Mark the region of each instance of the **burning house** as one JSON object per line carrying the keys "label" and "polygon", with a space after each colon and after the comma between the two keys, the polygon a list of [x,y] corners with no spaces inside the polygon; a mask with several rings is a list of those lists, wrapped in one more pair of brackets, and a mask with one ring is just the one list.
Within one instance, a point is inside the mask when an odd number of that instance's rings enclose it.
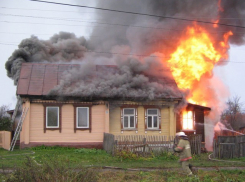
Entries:
{"label": "burning house", "polygon": [[[155,135],[174,136],[177,131],[184,131],[190,134],[202,134],[204,140],[204,110],[211,110],[209,108],[192,104],[188,104],[185,111],[179,114],[177,109],[183,104],[183,95],[173,79],[164,77],[158,78],[152,75],[147,74],[142,70],[133,71],[129,69],[128,73],[114,66],[110,66],[94,65],[89,68],[84,65],[70,64],[30,63],[22,63],[17,89],[17,94],[21,97],[23,104],[23,108],[28,108],[28,112],[25,118],[20,136],[20,143],[22,147],[41,145],[55,145],[68,146],[91,147],[102,148],[103,134],[105,132],[117,135]],[[134,79],[141,76],[149,79],[143,85]],[[67,76],[74,72],[79,73],[79,76],[73,79],[69,78],[67,83]],[[154,84],[157,84],[156,90],[152,91]],[[90,71],[84,74],[84,67]],[[91,94],[90,87],[96,87]],[[85,88],[76,90],[78,86]],[[135,75],[130,77],[130,72]],[[124,88],[126,92],[122,91]]]}
{"label": "burning house", "polygon": [[[228,59],[229,44],[240,45],[244,43],[244,33],[236,31],[241,27],[245,26],[244,22],[238,18],[244,18],[245,2],[237,0],[177,1],[160,0],[156,1],[133,1],[128,0],[118,1],[107,0],[106,2],[98,1],[97,6],[109,9],[125,9],[131,12],[144,12],[145,15],[128,13],[119,13],[115,15],[113,11],[102,12],[101,10],[95,11],[95,17],[108,21],[110,26],[94,28],[89,39],[78,37],[71,33],[61,32],[53,36],[48,40],[41,40],[37,37],[33,36],[22,41],[19,46],[6,63],[7,74],[17,86],[17,94],[21,97],[24,107],[29,108],[20,137],[22,147],[45,144],[56,145],[101,146],[103,132],[121,135],[141,134],[162,135],[173,135],[178,131],[184,131],[203,135],[203,139],[210,149],[212,143],[213,127],[218,121],[224,104],[224,100],[228,95],[227,89],[218,78],[213,75],[213,69],[226,63]],[[156,15],[158,16],[146,16],[146,14]],[[126,24],[119,25],[118,21]],[[235,20],[230,18],[239,17]]]}

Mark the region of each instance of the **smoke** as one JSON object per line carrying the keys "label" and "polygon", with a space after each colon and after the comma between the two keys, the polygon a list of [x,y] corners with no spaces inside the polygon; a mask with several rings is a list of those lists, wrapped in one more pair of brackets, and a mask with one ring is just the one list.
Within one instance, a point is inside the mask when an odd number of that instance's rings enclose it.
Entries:
{"label": "smoke", "polygon": [[[96,11],[96,16],[100,22],[107,22],[113,24],[118,24],[129,25],[127,26],[110,26],[97,28],[93,30],[91,38],[88,43],[90,47],[99,51],[110,51],[114,46],[123,45],[129,45],[131,49],[131,53],[142,54],[151,54],[155,52],[164,52],[167,59],[179,44],[180,38],[185,32],[186,28],[193,25],[193,21],[184,21],[168,18],[159,18],[144,16],[102,11]],[[158,0],[134,1],[126,0],[120,1],[106,0],[104,1],[98,1],[97,6],[104,8],[137,12],[147,14],[151,14],[168,17],[177,17],[185,19],[197,20],[207,22],[214,22],[219,19],[219,23],[238,26],[245,26],[243,19],[245,16],[245,2],[241,0],[236,0],[232,1],[228,0],[222,0],[220,5],[218,5],[219,1],[211,0],[202,1],[190,0]],[[218,48],[220,41],[223,41],[223,35],[230,30],[235,34],[230,39],[230,43],[237,44],[239,45],[244,43],[244,33],[243,29],[234,27],[220,25],[215,29],[212,24],[201,23],[197,23],[209,31],[210,35],[212,35],[214,45]],[[219,6],[221,6],[224,10],[220,10]],[[148,28],[141,28],[143,27],[150,27]]]}
{"label": "smoke", "polygon": [[[17,49],[7,61],[5,65],[8,76],[13,79],[17,85],[20,72],[21,63],[26,62],[74,63],[75,62],[81,64],[81,68],[68,71],[64,74],[61,83],[55,89],[50,92],[51,95],[58,94],[64,96],[70,94],[79,97],[96,97],[101,96],[106,97],[141,98],[145,98],[150,100],[161,97],[184,97],[188,94],[192,94],[188,90],[183,94],[169,82],[172,77],[167,65],[167,61],[180,43],[180,39],[185,36],[187,26],[200,25],[209,32],[210,37],[216,49],[220,49],[220,43],[224,38],[224,34],[231,30],[234,34],[229,39],[229,43],[239,45],[244,44],[244,37],[245,31],[237,26],[245,26],[245,0],[207,0],[203,1],[191,0],[133,0],[106,0],[100,1],[98,0],[96,6],[103,8],[163,16],[163,18],[96,10],[94,16],[98,22],[106,23],[105,25],[96,26],[91,33],[91,37],[87,40],[83,37],[76,37],[74,34],[62,32],[53,36],[48,40],[41,40],[34,36],[22,41]],[[203,88],[203,94],[196,97],[202,97],[214,106],[214,108],[220,107],[220,103],[223,98],[219,98],[220,93],[216,92],[216,86],[211,83],[212,73],[208,76],[204,76],[196,86],[198,88]],[[96,65],[116,65],[116,69],[97,70]],[[234,27],[219,25],[216,27],[210,24],[204,22],[214,22],[218,20],[220,24],[234,25]],[[199,22],[177,20],[166,17],[178,17],[184,19],[196,20]],[[79,4],[80,0],[75,2]]]}
{"label": "smoke", "polygon": [[72,33],[61,32],[53,36],[48,40],[39,40],[37,37],[33,36],[30,38],[25,39],[19,44],[18,49],[14,51],[11,57],[6,61],[5,67],[7,71],[7,75],[14,80],[14,84],[17,85],[19,77],[21,67],[21,63],[26,62],[49,62],[53,63],[62,62],[72,62],[70,61],[83,58],[86,50],[87,50],[87,40],[83,37],[78,38]]}
{"label": "smoke", "polygon": [[66,72],[63,76],[64,78],[58,86],[50,92],[50,95],[68,96],[72,96],[86,98],[117,98],[122,99],[147,100],[152,100],[162,98],[174,99],[175,98],[182,98],[183,96],[182,92],[179,91],[176,85],[171,78],[168,78],[169,73],[168,72],[165,77],[164,74],[170,70],[163,69],[161,62],[156,60],[152,60],[152,58],[147,58],[141,61],[135,58],[129,58],[123,62],[120,61],[120,59],[114,58],[117,66],[97,66],[89,62],[86,62],[79,68],[72,69]]}
{"label": "smoke", "polygon": [[[207,31],[214,45],[217,50],[224,49],[220,46],[220,42],[224,41],[224,34],[230,31],[234,34],[229,37],[229,44],[241,45],[245,43],[244,37],[245,31],[237,26],[245,26],[245,1],[241,0],[207,0],[203,1],[191,0],[147,0],[143,1],[135,0],[134,1],[128,0],[117,1],[111,0],[98,1],[97,6],[103,8],[136,12],[147,14],[151,14],[168,17],[177,17],[185,19],[197,20],[198,22],[194,23],[191,21],[183,21],[167,18],[159,18],[144,16],[140,16],[129,14],[107,12],[96,10],[96,15],[100,20],[100,22],[107,22],[113,24],[123,24],[129,26],[113,26],[97,28],[93,30],[92,35],[88,43],[89,48],[103,52],[113,52],[117,46],[116,52],[141,55],[151,55],[155,53],[161,53],[161,58],[163,65],[167,61],[179,45],[181,37],[184,37],[187,27],[195,25],[200,25]],[[206,121],[205,131],[211,131],[210,135],[206,133],[206,140],[208,149],[212,149],[213,127],[219,120],[220,114],[225,104],[224,100],[229,97],[228,89],[218,80],[213,78],[212,71],[208,75],[204,75],[201,80],[194,86],[203,92],[195,96],[207,101],[207,106],[212,107],[212,111]],[[215,26],[204,22],[215,22],[218,20],[220,24],[233,25],[235,27],[220,25]],[[221,66],[226,63],[220,62],[215,66]],[[193,94],[187,91],[184,95]],[[125,46],[129,49],[125,52]],[[230,48],[226,47],[225,52]],[[109,58],[114,56],[106,55]]]}
{"label": "smoke", "polygon": [[[89,59],[100,64],[109,64],[114,63],[112,54],[86,54],[85,51],[90,50],[97,52],[115,52],[123,54],[127,54],[144,55],[148,56],[160,52],[162,55],[163,62],[169,59],[170,55],[178,46],[180,37],[185,34],[185,30],[188,26],[193,25],[193,21],[183,21],[167,18],[160,18],[138,15],[112,12],[97,10],[95,16],[99,22],[104,22],[109,23],[108,25],[97,27],[92,31],[89,41],[82,37],[78,38],[74,34],[62,32],[51,37],[50,40],[40,40],[36,37],[32,37],[24,40],[20,43],[19,47],[6,62],[7,75],[14,80],[17,85],[20,68],[22,62],[69,62],[75,60],[85,60]],[[242,20],[245,18],[245,1],[239,0],[221,0],[223,1],[213,0],[200,1],[192,0],[147,0],[143,1],[135,0],[136,1],[126,0],[117,1],[111,0],[97,1],[97,7],[117,10],[122,10],[147,14],[153,14],[161,16],[169,17],[173,16],[182,18],[209,22],[213,22],[219,19],[219,23],[238,26],[245,26],[245,21]],[[213,25],[202,23],[196,23],[208,29],[214,40],[214,44],[217,46],[223,38],[224,33],[231,31],[235,34],[229,38],[230,43],[239,45],[244,43],[244,31],[237,27],[223,26],[219,25],[217,28],[213,28]],[[124,56],[123,61],[128,58]],[[125,53],[125,46],[128,49]],[[117,26],[111,25],[112,24],[117,24]],[[80,1],[76,1],[78,5]]]}

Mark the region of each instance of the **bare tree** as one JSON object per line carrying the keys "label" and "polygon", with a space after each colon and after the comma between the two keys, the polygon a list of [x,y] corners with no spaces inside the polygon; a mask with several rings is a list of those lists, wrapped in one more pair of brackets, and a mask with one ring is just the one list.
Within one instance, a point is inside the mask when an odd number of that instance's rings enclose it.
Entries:
{"label": "bare tree", "polygon": [[227,125],[229,126],[230,124],[231,128],[232,129],[237,130],[244,125],[245,125],[245,115],[243,107],[243,103],[239,100],[242,99],[238,96],[234,96],[233,98],[228,99],[227,103],[226,101],[227,107],[227,109],[223,111],[222,115],[221,116],[221,122],[227,126]]}

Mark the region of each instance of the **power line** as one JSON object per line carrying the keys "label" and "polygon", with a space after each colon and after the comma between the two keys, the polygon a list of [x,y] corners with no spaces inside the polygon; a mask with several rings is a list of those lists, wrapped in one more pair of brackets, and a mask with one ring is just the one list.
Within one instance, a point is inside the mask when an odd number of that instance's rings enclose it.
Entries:
{"label": "power line", "polygon": [[[73,49],[57,49],[59,50],[72,51],[70,50],[75,51],[80,51],[90,53],[106,54],[118,55],[129,56],[143,57],[147,57],[162,58],[172,58],[168,56],[160,56],[148,55],[136,54],[120,53],[114,52],[110,52],[94,51],[89,50]],[[221,62],[226,63],[226,62],[229,63],[245,63],[245,62],[228,61],[219,61],[216,63],[223,63]],[[17,44],[9,43],[2,43],[0,42],[1,45],[13,45],[18,46]]]}
{"label": "power line", "polygon": [[2,45],[10,45],[17,46],[17,44],[5,43],[0,43]]}
{"label": "power line", "polygon": [[[0,7],[2,9],[9,9],[18,10],[33,11],[39,11],[50,12],[54,12],[69,13],[74,13],[74,11],[66,11],[62,10],[62,11],[51,9],[47,10],[41,9],[37,9],[21,8],[16,8],[4,7]],[[231,19],[232,20],[236,19],[237,20],[245,20],[245,18],[236,18],[232,17],[230,18],[217,18],[220,20],[227,20]],[[213,17],[194,17],[197,19],[213,19]],[[82,11],[84,12],[78,12],[81,13],[90,13],[94,14],[94,12],[86,12]],[[182,18],[180,17],[175,17],[178,18]]]}
{"label": "power line", "polygon": [[12,14],[8,14],[0,13],[0,15],[5,16],[9,16],[20,17],[31,18],[44,19],[59,20],[67,21],[82,22],[88,22],[86,21],[82,21],[75,18],[67,18],[51,17],[46,17],[32,16],[28,15]]}
{"label": "power line", "polygon": [[[32,35],[36,36],[41,35],[46,35],[53,36],[50,34],[36,33],[31,33],[17,32],[0,32],[0,34],[15,34],[20,35],[18,34],[23,35]],[[87,38],[92,37],[100,37],[98,36],[93,36],[87,35],[83,35],[83,37],[89,37]]]}
{"label": "power line", "polygon": [[89,6],[79,5],[70,4],[62,3],[53,2],[37,0],[29,0],[32,1],[46,3],[60,5],[76,7],[79,7],[91,9],[95,9],[99,10],[115,12],[120,13],[131,14],[135,15],[139,15],[153,17],[162,18],[178,20],[183,21],[188,21],[208,24],[217,25],[233,27],[245,29],[245,27],[243,26],[236,25],[232,25],[220,23],[208,22],[209,21],[194,20],[183,18],[175,17],[163,16],[150,14],[142,13],[131,12],[129,11],[116,10],[104,8],[93,7]]}
{"label": "power line", "polygon": [[47,25],[57,25],[61,26],[59,25],[70,26],[84,26],[82,25],[76,25],[62,24],[47,23],[40,23],[26,22],[20,22],[6,21],[0,21],[1,22],[5,23],[9,23],[24,24],[32,24]]}
{"label": "power line", "polygon": [[[150,27],[135,25],[133,25],[117,24],[101,22],[85,21],[80,20],[80,21],[73,20],[71,21],[80,22],[96,24],[106,25],[115,26],[121,26],[133,28],[139,28],[160,30],[177,31],[184,31],[182,30],[168,28],[156,27]],[[56,25],[73,26],[84,26],[86,25],[77,25],[63,24],[59,24],[49,23],[51,24],[45,23],[40,23],[26,22],[22,22],[4,21],[0,21],[0,22],[9,23],[19,23],[24,24],[22,23],[31,24],[49,25]],[[65,19],[63,19],[59,18],[59,19],[47,17],[38,17],[32,16],[16,15],[12,15],[8,14],[7,16],[25,17],[38,18],[48,19],[61,20],[68,21],[70,22],[71,20]],[[214,34],[225,33],[228,31],[212,31],[208,33],[210,34]],[[245,32],[235,32],[233,33],[237,33],[232,35],[233,36],[237,36],[237,34],[241,34],[244,34]],[[88,25],[85,26],[89,27],[94,27],[94,25],[90,26]],[[104,26],[101,28],[109,28]],[[7,14],[3,14],[1,15],[5,15]],[[100,25],[99,27],[101,27]]]}
{"label": "power line", "polygon": [[[50,12],[54,12],[69,13],[74,13],[74,11],[69,11],[61,10],[63,11],[53,10],[49,10],[35,9],[31,9],[27,8],[29,9],[25,8],[14,8],[4,7],[0,7],[2,9],[9,9],[18,10],[33,11],[39,11]],[[84,13],[95,13],[93,12],[81,12]]]}
{"label": "power line", "polygon": [[[147,55],[133,54],[124,53],[110,52],[94,51],[89,50],[75,49],[57,49],[59,50],[72,51],[70,50],[75,51],[79,51],[91,53],[107,54],[118,55],[130,56],[143,57],[149,57],[164,58],[171,58],[169,57],[160,56],[156,56],[150,55],[152,56]],[[2,43],[0,42],[1,45],[14,45],[18,46],[17,44],[7,43]]]}

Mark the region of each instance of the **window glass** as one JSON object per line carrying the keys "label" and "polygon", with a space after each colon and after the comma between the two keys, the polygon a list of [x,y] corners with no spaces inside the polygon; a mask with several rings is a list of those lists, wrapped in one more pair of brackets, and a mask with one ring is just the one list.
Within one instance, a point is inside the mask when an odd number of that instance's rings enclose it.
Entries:
{"label": "window glass", "polygon": [[124,109],[124,114],[134,114],[134,109]]}
{"label": "window glass", "polygon": [[152,114],[155,115],[157,114],[157,109],[148,109],[148,115]]}
{"label": "window glass", "polygon": [[123,125],[124,123],[123,127],[127,129],[128,128],[135,128],[135,109],[133,108],[124,108],[123,111]]}
{"label": "window glass", "polygon": [[47,115],[46,118],[46,126],[48,127],[55,128],[59,127],[59,107],[47,107],[46,110],[47,113],[45,114]]}
{"label": "window glass", "polygon": [[89,126],[89,116],[88,114],[89,108],[85,107],[78,107],[77,110],[77,127],[86,128],[90,127]]}
{"label": "window glass", "polygon": [[158,129],[159,127],[159,122],[158,109],[147,109],[147,128],[150,129]]}
{"label": "window glass", "polygon": [[150,116],[148,116],[148,128],[151,128],[152,126],[152,117]]}
{"label": "window glass", "polygon": [[156,116],[154,116],[154,128],[158,127],[158,117]]}
{"label": "window glass", "polygon": [[134,126],[134,116],[130,116],[130,127],[133,128]]}
{"label": "window glass", "polygon": [[127,128],[128,128],[128,116],[124,116],[124,127]]}

